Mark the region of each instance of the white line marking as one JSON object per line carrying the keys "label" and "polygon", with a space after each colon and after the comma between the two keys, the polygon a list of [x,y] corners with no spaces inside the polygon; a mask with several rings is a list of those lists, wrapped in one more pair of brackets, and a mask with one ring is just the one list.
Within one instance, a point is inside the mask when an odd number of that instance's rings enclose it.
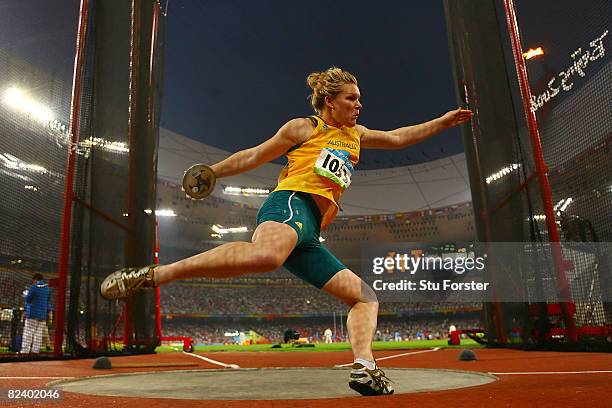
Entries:
{"label": "white line marking", "polygon": [[294,197],[295,193],[294,191],[290,196],[288,200],[288,206],[290,210],[290,214],[289,218],[288,218],[282,223],[286,223],[292,219],[293,215],[293,210],[291,206],[291,199]]}
{"label": "white line marking", "polygon": [[72,379],[76,377],[71,377],[51,376],[37,376],[27,377],[11,376],[7,376],[5,377],[0,377],[0,380],[14,380],[35,379]]}
{"label": "white line marking", "polygon": [[594,370],[590,371],[571,371],[549,372],[490,372],[487,374],[496,375],[552,375],[575,374],[591,374],[608,373],[612,373],[612,370]]}
{"label": "white line marking", "polygon": [[403,353],[401,354],[395,355],[379,358],[376,359],[377,361],[382,360],[390,359],[404,356],[409,355],[411,355],[425,353],[438,351],[441,347],[437,347],[430,350],[425,350],[414,352]]}
{"label": "white line marking", "polygon": [[[413,355],[432,352],[438,351],[441,347],[435,347],[435,348],[427,350],[423,350],[414,352],[410,352],[394,355],[389,356],[380,358],[376,358],[376,361],[386,360],[389,359],[396,358],[409,355]],[[333,367],[345,367],[350,366],[354,363],[347,363],[349,364],[336,365]]]}
{"label": "white line marking", "polygon": [[213,364],[221,366],[225,368],[239,369],[240,367],[239,365],[235,364],[226,364],[206,357],[191,353],[188,353],[183,351],[183,355],[184,354],[198,358]]}

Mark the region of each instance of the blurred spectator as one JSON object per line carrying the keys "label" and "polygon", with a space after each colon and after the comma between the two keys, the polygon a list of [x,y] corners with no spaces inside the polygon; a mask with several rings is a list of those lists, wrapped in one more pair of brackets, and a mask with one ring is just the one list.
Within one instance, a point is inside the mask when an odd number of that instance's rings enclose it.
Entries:
{"label": "blurred spectator", "polygon": [[327,328],[324,333],[325,343],[328,344],[332,343],[332,332],[330,328]]}
{"label": "blurred spectator", "polygon": [[[168,320],[162,324],[164,336],[191,336],[195,344],[229,344],[233,343],[234,336],[225,336],[226,333],[242,332],[246,333],[252,330],[274,343],[280,343],[284,341],[284,336],[288,323],[282,319],[272,319],[264,321],[253,319],[245,318],[223,323],[213,324],[209,323],[208,319],[192,319],[188,322],[178,322],[174,319]],[[446,339],[446,329],[450,324],[443,315],[426,318],[416,318],[412,319],[398,318],[379,322],[375,341],[397,341],[400,337],[402,341],[416,341],[441,340]],[[320,318],[304,318],[302,323],[291,322],[290,326],[303,337],[317,339],[317,333],[323,333],[323,341],[327,343],[327,330],[333,342],[333,329]],[[480,328],[480,323],[478,319],[464,318],[466,319],[454,319],[454,322],[464,328]],[[336,341],[344,341],[348,339],[342,336],[341,329],[336,327],[337,336]]]}
{"label": "blurred spectator", "polygon": [[50,292],[48,285],[44,282],[42,274],[37,273],[32,276],[32,286],[29,288],[25,297],[25,321],[21,351],[21,353],[39,353],[43,334],[46,327],[47,318],[51,319],[51,307],[49,302]]}

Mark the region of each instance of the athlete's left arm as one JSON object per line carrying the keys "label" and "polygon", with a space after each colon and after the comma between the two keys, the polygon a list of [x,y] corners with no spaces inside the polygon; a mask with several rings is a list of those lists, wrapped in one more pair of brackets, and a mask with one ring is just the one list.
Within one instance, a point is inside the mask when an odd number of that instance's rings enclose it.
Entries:
{"label": "athlete's left arm", "polygon": [[469,121],[473,115],[472,111],[459,108],[448,112],[442,116],[432,120],[416,125],[404,127],[389,131],[373,130],[367,128],[361,125],[357,125],[357,129],[361,135],[361,147],[373,149],[400,149],[420,142],[447,129],[460,125]]}

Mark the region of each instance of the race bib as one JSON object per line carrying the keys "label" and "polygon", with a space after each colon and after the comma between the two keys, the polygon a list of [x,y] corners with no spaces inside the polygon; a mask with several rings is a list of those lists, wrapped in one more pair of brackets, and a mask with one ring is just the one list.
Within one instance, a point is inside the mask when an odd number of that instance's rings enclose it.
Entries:
{"label": "race bib", "polygon": [[350,160],[350,154],[346,151],[327,148],[323,148],[315,163],[314,172],[321,176],[326,177],[344,189],[345,189],[350,185],[352,176],[354,169]]}

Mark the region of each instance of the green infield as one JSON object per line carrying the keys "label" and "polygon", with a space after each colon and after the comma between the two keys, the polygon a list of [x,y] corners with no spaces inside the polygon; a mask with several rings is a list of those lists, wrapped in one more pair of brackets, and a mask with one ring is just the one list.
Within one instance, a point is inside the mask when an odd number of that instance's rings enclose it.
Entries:
{"label": "green infield", "polygon": [[[315,343],[313,347],[298,347],[297,345],[285,344],[275,347],[271,344],[239,345],[213,345],[209,346],[203,345],[195,345],[195,352],[204,352],[251,351],[271,351],[288,352],[297,351],[301,352],[316,351],[337,351],[350,350],[350,345],[347,341],[329,344],[321,343]],[[427,340],[415,341],[393,342],[373,342],[373,349],[374,351],[385,350],[429,349],[437,347],[444,348],[480,348],[484,346],[470,339],[461,339],[461,345],[455,346],[449,346],[446,339],[441,340]],[[182,351],[182,346],[173,346],[163,345],[156,348],[156,352],[169,352]]]}

